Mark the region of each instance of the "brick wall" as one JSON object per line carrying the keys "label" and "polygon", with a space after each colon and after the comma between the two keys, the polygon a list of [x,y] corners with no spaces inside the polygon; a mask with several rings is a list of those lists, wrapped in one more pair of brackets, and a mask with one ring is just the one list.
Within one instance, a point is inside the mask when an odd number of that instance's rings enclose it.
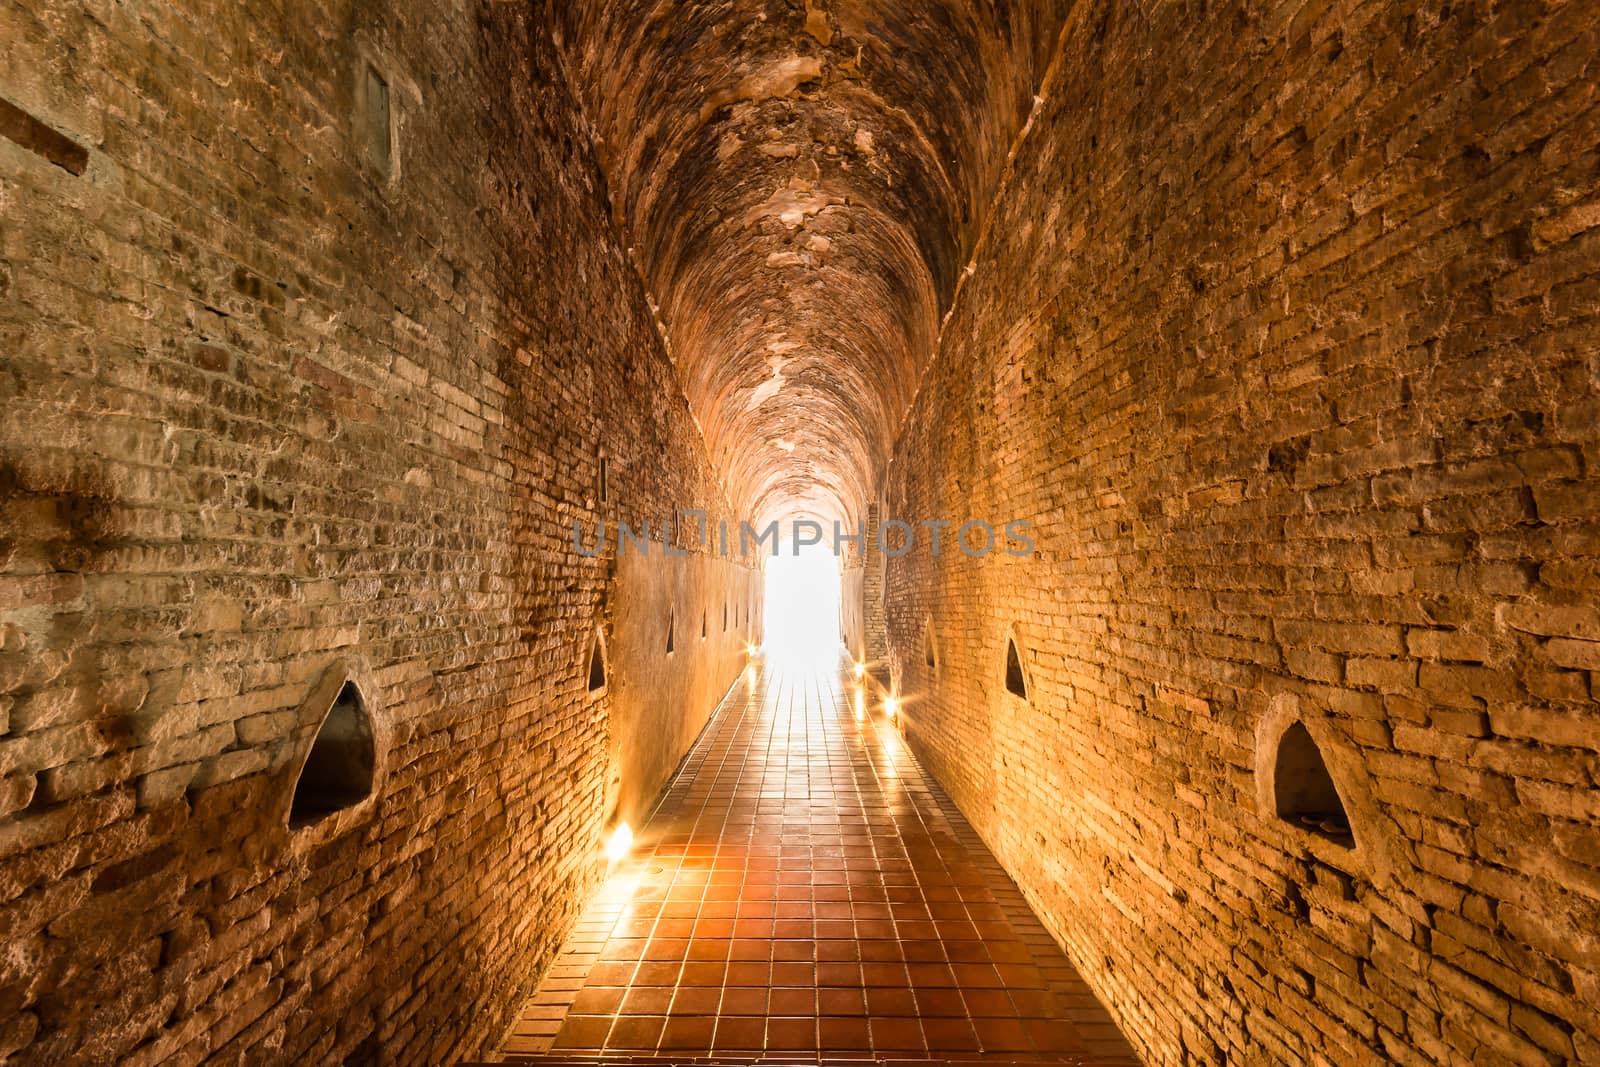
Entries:
{"label": "brick wall", "polygon": [[[1034,521],[1038,551],[1027,559],[913,553],[887,564],[888,631],[910,739],[1015,875],[1150,1063],[1600,1063],[1600,484],[1600,67],[1593,8],[1580,4],[1078,5],[1041,106],[901,437],[885,487],[885,516]],[[1343,849],[1279,820],[1262,799],[1257,740],[1298,719],[1321,744],[1354,825],[1355,848]],[[1031,688],[1026,702],[1003,686],[1007,629],[1016,633]],[[940,641],[939,678],[923,669],[923,625],[931,616]]]}
{"label": "brick wall", "polygon": [[880,524],[884,518],[881,503],[872,503],[868,507],[860,569],[861,611],[859,638],[861,646],[860,659],[870,663],[876,668],[887,654],[884,580],[886,561]]}
{"label": "brick wall", "polygon": [[[608,224],[602,184],[536,15],[520,5],[243,4],[190,0],[175,4],[0,4],[0,360],[0,1026],[0,1058],[25,1064],[251,1062],[440,1064],[492,1044],[600,874],[597,841],[622,800],[626,730],[655,731],[678,710],[645,695],[618,724],[609,695],[588,693],[586,649],[631,597],[613,561],[572,550],[572,520],[659,518],[679,506],[728,511],[633,271]],[[377,801],[337,827],[288,832],[288,795],[320,711],[306,702],[332,671],[360,680],[384,741]],[[616,652],[612,688],[714,693],[743,662],[733,637],[700,643],[697,634],[668,662],[654,645]],[[748,569],[696,556],[652,582],[700,599],[759,592]],[[608,461],[606,501],[598,490],[600,449]]]}
{"label": "brick wall", "polygon": [[853,660],[860,661],[865,659],[866,651],[865,632],[863,623],[865,599],[864,581],[865,573],[864,566],[858,565],[851,566],[848,559],[842,569],[841,582],[841,615],[840,626],[841,642]]}

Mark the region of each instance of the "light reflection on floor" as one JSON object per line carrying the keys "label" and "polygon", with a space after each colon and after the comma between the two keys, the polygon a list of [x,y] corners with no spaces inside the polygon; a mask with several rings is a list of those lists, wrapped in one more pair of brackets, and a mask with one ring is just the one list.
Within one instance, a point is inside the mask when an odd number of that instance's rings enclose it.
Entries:
{"label": "light reflection on floor", "polygon": [[581,920],[504,1050],[508,1053],[667,1055],[836,1053],[847,1056],[928,1056],[1113,1064],[1135,1063],[1123,1039],[980,841],[921,767],[875,699],[857,700],[853,666],[833,652],[826,661],[756,660],[750,680],[732,689],[613,878]]}

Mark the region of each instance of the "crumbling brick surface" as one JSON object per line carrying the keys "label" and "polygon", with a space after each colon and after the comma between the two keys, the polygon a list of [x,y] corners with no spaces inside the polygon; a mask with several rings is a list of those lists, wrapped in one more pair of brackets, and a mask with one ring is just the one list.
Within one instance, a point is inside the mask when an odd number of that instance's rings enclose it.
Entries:
{"label": "crumbling brick surface", "polygon": [[[908,556],[885,564],[891,667],[905,690],[908,737],[1023,886],[1149,1063],[1600,1063],[1600,480],[1600,113],[1594,8],[1576,3],[1193,6],[1092,3],[1075,8],[1057,66],[899,442],[884,490],[885,516],[1033,520],[1038,550],[1028,559]],[[1258,802],[1257,731],[1274,716],[1311,722],[1336,768],[1358,847],[1328,849]],[[1031,686],[1026,703],[1004,689],[1006,629],[1017,632]],[[941,645],[937,681],[924,668],[923,625],[931,616]]]}
{"label": "crumbling brick surface", "polygon": [[[572,550],[573,520],[660,518],[679,506],[728,511],[636,277],[609,223],[603,187],[542,27],[523,5],[246,4],[193,0],[180,4],[0,3],[0,91],[13,115],[0,142],[0,566],[0,1057],[17,1064],[256,1062],[440,1064],[490,1048],[599,876],[598,840],[617,800],[609,699],[587,694],[587,647],[618,601],[613,563]],[[356,670],[388,740],[376,806],[342,836],[290,835],[285,824],[308,694],[338,662]],[[655,653],[611,665],[638,690],[720,691],[744,661],[739,634],[718,634],[667,661]],[[678,571],[706,605],[755,594],[749,568],[698,557]],[[387,87],[391,139],[357,106]],[[634,716],[707,713],[655,704],[636,694]],[[597,492],[599,448],[608,453],[608,504]]]}
{"label": "crumbling brick surface", "polygon": [[801,513],[856,530],[870,504],[893,440],[934,347],[940,313],[947,307],[1069,5],[1063,0],[908,0],[685,3],[680,0],[566,0],[550,4],[563,59],[589,119],[616,213],[656,301],[691,404],[738,509],[760,523]]}

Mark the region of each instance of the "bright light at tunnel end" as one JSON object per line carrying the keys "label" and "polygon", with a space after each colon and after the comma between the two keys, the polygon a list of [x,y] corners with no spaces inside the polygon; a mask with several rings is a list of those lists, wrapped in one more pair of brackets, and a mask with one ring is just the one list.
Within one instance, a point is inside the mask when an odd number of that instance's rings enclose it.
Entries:
{"label": "bright light at tunnel end", "polygon": [[840,628],[841,575],[839,558],[813,545],[798,555],[774,557],[765,564],[764,634],[763,655],[778,663],[837,664],[841,648]]}

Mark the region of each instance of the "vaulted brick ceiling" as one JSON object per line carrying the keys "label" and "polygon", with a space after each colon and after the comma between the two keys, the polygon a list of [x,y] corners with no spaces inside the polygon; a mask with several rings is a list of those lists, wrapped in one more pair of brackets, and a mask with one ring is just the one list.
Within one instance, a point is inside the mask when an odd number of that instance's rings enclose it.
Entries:
{"label": "vaulted brick ceiling", "polygon": [[976,240],[1011,146],[1026,119],[1059,30],[1064,3],[967,0],[823,0],[704,2],[677,0],[571,0],[558,15],[558,37],[606,172],[617,222],[632,245],[696,415],[741,514],[760,520],[806,514],[854,522],[870,497]]}

